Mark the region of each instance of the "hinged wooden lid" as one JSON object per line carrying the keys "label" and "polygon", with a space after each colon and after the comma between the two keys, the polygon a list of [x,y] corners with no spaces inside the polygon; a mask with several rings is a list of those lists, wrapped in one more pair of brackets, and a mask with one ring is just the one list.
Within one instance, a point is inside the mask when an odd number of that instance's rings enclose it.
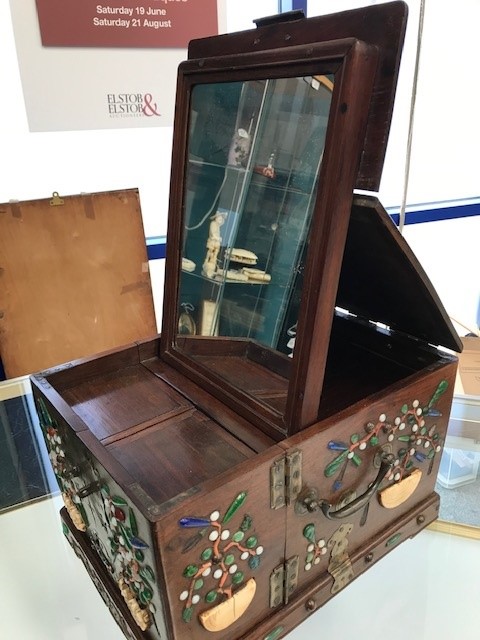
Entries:
{"label": "hinged wooden lid", "polygon": [[363,190],[378,191],[382,172],[390,127],[401,56],[406,27],[408,8],[404,2],[397,1],[333,14],[305,19],[299,18],[298,13],[292,12],[291,20],[258,21],[258,28],[242,32],[195,40],[190,43],[188,54],[190,59],[196,59],[275,49],[353,37],[377,48],[379,60],[370,103],[366,132],[361,160],[355,187]]}
{"label": "hinged wooden lid", "polygon": [[0,204],[0,353],[7,377],[20,376],[155,335],[156,325],[138,191],[130,190],[59,197],[55,192],[52,198]]}
{"label": "hinged wooden lid", "polygon": [[365,319],[386,324],[393,330],[398,330],[424,342],[461,352],[462,344],[432,284],[419,262],[377,198],[365,196],[356,196],[353,203],[337,295],[337,305]]}

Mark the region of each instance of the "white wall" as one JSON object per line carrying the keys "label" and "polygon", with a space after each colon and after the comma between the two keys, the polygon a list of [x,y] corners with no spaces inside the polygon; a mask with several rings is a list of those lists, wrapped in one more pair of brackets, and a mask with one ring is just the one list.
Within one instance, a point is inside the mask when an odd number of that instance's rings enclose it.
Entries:
{"label": "white wall", "polygon": [[[410,170],[406,202],[410,205],[480,197],[479,161],[480,135],[478,116],[480,101],[480,83],[478,79],[478,26],[480,22],[480,0],[426,0],[412,145]],[[436,288],[449,314],[471,327],[475,327],[480,295],[480,262],[478,258],[480,238],[480,215],[473,218],[412,225],[405,226],[404,234]],[[408,0],[409,17],[391,130],[379,196],[385,207],[401,205],[403,196],[406,153],[420,11],[420,0]],[[313,16],[373,4],[382,4],[376,0],[308,0],[308,15]],[[466,332],[458,326],[462,336]]]}
{"label": "white wall", "polygon": [[[54,191],[65,194],[136,187],[140,189],[146,236],[165,235],[168,201],[172,129],[168,127],[136,129],[30,133],[28,129],[11,22],[8,0],[0,0],[0,202],[47,197]],[[427,0],[408,199],[408,203],[431,202],[479,195],[478,176],[478,150],[480,146],[480,128],[477,123],[480,90],[475,66],[478,59],[476,29],[480,21],[480,2],[476,0]],[[444,222],[406,227],[405,234],[439,290],[448,310],[468,324],[474,322],[479,298],[477,247],[480,236],[480,216],[467,221]],[[380,197],[385,206],[400,205],[402,194],[406,141],[420,0],[411,0],[409,28]],[[222,0],[226,9],[228,31],[250,28],[252,19],[275,13],[277,0]],[[366,0],[309,0],[309,16],[373,3]],[[152,272],[158,317],[160,313],[163,277],[161,261],[155,261]]]}

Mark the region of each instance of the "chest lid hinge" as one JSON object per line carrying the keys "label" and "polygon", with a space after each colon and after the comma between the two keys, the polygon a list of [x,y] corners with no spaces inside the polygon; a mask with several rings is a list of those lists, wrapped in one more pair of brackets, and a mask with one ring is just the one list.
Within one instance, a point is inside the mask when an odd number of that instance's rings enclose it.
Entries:
{"label": "chest lid hinge", "polygon": [[292,556],[292,557],[276,567],[273,571],[270,577],[270,607],[274,608],[282,604],[287,604],[291,595],[295,590],[298,583],[299,561],[299,556]]}
{"label": "chest lid hinge", "polygon": [[271,509],[278,509],[293,503],[296,499],[300,492],[302,487],[302,452],[297,450],[288,453],[274,462],[270,470],[270,483]]}

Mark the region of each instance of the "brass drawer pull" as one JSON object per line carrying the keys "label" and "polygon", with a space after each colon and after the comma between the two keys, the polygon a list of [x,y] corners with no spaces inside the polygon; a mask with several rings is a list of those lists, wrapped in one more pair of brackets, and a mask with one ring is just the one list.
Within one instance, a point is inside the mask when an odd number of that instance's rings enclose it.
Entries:
{"label": "brass drawer pull", "polygon": [[341,519],[350,516],[365,507],[376,493],[381,483],[393,467],[395,459],[393,455],[385,452],[382,457],[381,464],[377,476],[364,493],[344,506],[339,508],[332,504],[327,500],[317,499],[317,490],[311,489],[297,500],[295,511],[300,515],[309,512],[313,512],[321,510],[327,519]]}

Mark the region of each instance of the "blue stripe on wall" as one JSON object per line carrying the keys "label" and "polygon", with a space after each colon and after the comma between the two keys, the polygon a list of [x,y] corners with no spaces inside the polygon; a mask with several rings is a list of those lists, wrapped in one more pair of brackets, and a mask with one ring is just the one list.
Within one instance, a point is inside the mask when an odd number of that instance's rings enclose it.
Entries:
{"label": "blue stripe on wall", "polygon": [[[469,217],[480,215],[480,199],[476,199],[471,201],[454,201],[450,203],[444,203],[440,206],[427,204],[423,205],[418,205],[407,207],[405,225],[439,221],[450,219]],[[161,259],[165,258],[166,252],[166,237],[163,236],[147,238],[147,252],[149,260]],[[392,207],[387,209],[395,224],[398,225],[399,219],[398,207]]]}
{"label": "blue stripe on wall", "polygon": [[150,237],[146,239],[147,251],[148,260],[164,259],[166,255],[166,236],[158,236],[156,237]]}
{"label": "blue stripe on wall", "polygon": [[[406,225],[446,220],[480,215],[480,200],[465,204],[460,201],[442,206],[421,205],[409,207],[406,212],[405,221]],[[398,208],[396,207],[388,210],[395,224],[399,225],[399,217]]]}
{"label": "blue stripe on wall", "polygon": [[297,10],[303,10],[304,14],[307,15],[307,0],[279,0],[279,13],[284,13],[288,11]]}

